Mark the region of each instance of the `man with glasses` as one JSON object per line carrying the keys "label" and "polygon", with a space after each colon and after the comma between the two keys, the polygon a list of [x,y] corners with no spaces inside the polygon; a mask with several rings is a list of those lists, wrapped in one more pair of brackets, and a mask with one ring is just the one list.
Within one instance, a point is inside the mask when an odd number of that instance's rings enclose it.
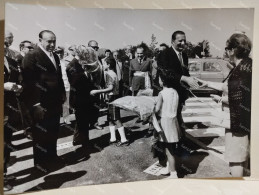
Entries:
{"label": "man with glasses", "polygon": [[22,41],[19,46],[20,48],[20,54],[17,55],[16,59],[19,65],[23,64],[22,63],[22,61],[25,55],[29,52],[33,50],[35,48],[32,46],[32,42],[27,40],[23,41]]}
{"label": "man with glasses", "polygon": [[[16,58],[18,70],[19,72],[18,80],[19,84],[22,84],[23,77],[22,76],[22,68],[21,68],[23,60],[26,54],[27,54],[35,48],[32,46],[32,42],[27,40],[25,40],[21,42],[19,46],[20,50],[20,54],[18,54]],[[19,97],[21,108],[23,120],[24,134],[28,139],[32,139],[31,124],[32,126],[31,118],[28,110],[24,104],[22,99],[20,98]]]}
{"label": "man with glasses", "polygon": [[6,56],[14,60],[16,60],[16,58],[19,53],[19,52],[12,49],[10,49],[11,44],[12,45],[14,38],[13,33],[9,31],[5,31],[5,39],[4,41],[6,45],[5,50],[4,48]]}

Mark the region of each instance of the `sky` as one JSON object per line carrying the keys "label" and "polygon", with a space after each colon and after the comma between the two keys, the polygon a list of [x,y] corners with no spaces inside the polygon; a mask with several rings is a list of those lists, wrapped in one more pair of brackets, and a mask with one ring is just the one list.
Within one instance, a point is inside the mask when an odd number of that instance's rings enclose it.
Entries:
{"label": "sky", "polygon": [[87,45],[88,41],[93,39],[99,43],[99,47],[114,50],[125,47],[127,45],[137,45],[143,41],[149,45],[151,42],[151,34],[155,35],[158,43],[165,43],[171,46],[171,36],[174,31],[181,30],[185,32],[187,40],[195,44],[204,40],[208,40],[210,44],[210,52],[214,57],[223,55],[226,41],[235,31],[244,31],[249,38],[253,40],[254,9],[236,8],[232,9],[228,8],[200,9],[191,9],[169,10],[161,9],[157,10],[117,9],[92,9],[82,8],[54,7],[39,5],[33,5],[11,4],[6,3],[6,19],[5,28],[14,33],[14,40],[12,48],[19,50],[19,43],[24,40],[29,40],[34,42],[38,42],[38,35],[40,31],[46,29],[51,30],[56,34],[57,40],[57,46],[62,46],[67,47],[73,44],[79,45],[80,44]]}

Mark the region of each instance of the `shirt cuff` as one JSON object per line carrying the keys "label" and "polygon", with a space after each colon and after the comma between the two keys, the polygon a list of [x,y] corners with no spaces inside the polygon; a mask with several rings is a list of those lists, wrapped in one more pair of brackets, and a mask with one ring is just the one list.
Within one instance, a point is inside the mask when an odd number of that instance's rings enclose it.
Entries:
{"label": "shirt cuff", "polygon": [[34,107],[41,105],[39,104],[41,103],[37,103],[32,106]]}

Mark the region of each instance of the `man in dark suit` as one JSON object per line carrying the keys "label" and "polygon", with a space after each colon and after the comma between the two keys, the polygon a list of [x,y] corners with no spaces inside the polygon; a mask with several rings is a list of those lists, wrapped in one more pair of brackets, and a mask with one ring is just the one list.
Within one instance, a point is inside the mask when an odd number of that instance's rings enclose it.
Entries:
{"label": "man in dark suit", "polygon": [[60,63],[58,56],[53,52],[56,45],[56,36],[52,31],[44,30],[39,33],[39,42],[38,47],[24,57],[23,64],[23,73],[24,95],[23,99],[27,107],[30,111],[32,115],[33,121],[32,133],[33,141],[34,163],[35,167],[39,169],[48,171],[51,167],[57,163],[61,162],[57,155],[57,143],[60,117],[62,112],[62,105],[66,100],[64,84],[62,78]]}
{"label": "man in dark suit", "polygon": [[196,80],[191,77],[188,70],[188,59],[187,54],[183,51],[185,47],[186,41],[186,37],[184,32],[180,31],[175,31],[172,35],[172,41],[171,39],[172,46],[160,52],[158,59],[158,71],[159,75],[167,78],[171,80],[172,86],[170,87],[174,87],[178,93],[179,97],[178,113],[177,117],[182,130],[184,132],[184,125],[181,113],[184,104],[189,95],[188,89],[189,87],[197,89],[199,86]]}
{"label": "man in dark suit", "polygon": [[[19,129],[21,120],[21,111],[19,106],[18,97],[22,89],[22,86],[18,84],[19,70],[18,72],[17,62],[13,59],[7,56],[7,54],[5,51],[4,62],[4,191],[8,191],[12,189],[12,186],[9,185],[9,181],[15,179],[15,177],[13,176],[7,176],[7,165],[9,162],[10,158],[10,154],[14,148],[14,147],[11,142],[12,140],[12,135],[13,131]],[[8,44],[5,41],[4,47],[6,48]]]}
{"label": "man in dark suit", "polygon": [[144,48],[140,46],[138,46],[136,52],[136,58],[131,60],[130,62],[129,73],[129,84],[131,87],[132,92],[134,96],[136,96],[140,89],[145,89],[145,78],[144,73],[147,71],[151,82],[152,68],[152,60],[144,56]]}

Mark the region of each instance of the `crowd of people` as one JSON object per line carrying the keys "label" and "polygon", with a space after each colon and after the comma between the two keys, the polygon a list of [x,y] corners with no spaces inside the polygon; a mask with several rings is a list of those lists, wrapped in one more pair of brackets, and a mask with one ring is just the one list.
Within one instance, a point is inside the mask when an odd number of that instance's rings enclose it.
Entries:
{"label": "crowd of people", "polygon": [[[23,129],[27,137],[33,141],[33,149],[34,165],[36,169],[48,171],[55,164],[64,162],[57,154],[57,142],[61,116],[64,123],[71,124],[69,114],[75,113],[77,127],[74,132],[73,145],[82,145],[86,150],[93,145],[89,139],[89,129],[103,129],[98,123],[99,109],[108,105],[107,118],[109,125],[110,137],[109,144],[114,144],[119,147],[130,145],[126,130],[121,122],[120,109],[109,103],[121,97],[130,95],[137,96],[147,89],[153,89],[153,95],[158,97],[154,112],[157,116],[160,126],[159,130],[152,125],[152,120],[143,122],[149,123],[148,136],[155,135],[166,157],[166,162],[165,168],[161,170],[161,174],[168,175],[173,178],[177,178],[177,171],[175,167],[175,162],[177,157],[176,152],[179,142],[185,141],[185,126],[181,113],[186,100],[189,96],[189,90],[201,88],[206,86],[223,92],[223,96],[212,96],[214,100],[223,102],[223,110],[229,109],[231,122],[226,128],[226,158],[229,162],[232,176],[243,176],[243,169],[248,161],[250,130],[252,60],[249,56],[251,49],[251,42],[246,35],[239,33],[234,34],[227,40],[225,49],[230,61],[234,66],[224,83],[216,83],[204,81],[190,76],[188,69],[188,57],[184,50],[186,43],[186,34],[182,31],[176,31],[172,34],[170,47],[163,43],[159,46],[159,51],[152,60],[145,55],[145,48],[139,44],[133,52],[131,46],[125,47],[125,57],[122,62],[118,51],[105,50],[105,57],[101,59],[97,54],[99,49],[98,42],[94,40],[90,40],[87,45],[72,45],[66,50],[60,46],[56,47],[56,35],[52,31],[44,30],[39,33],[39,43],[35,45],[30,41],[26,40],[20,43],[20,53],[9,48],[13,41],[13,34],[7,30],[5,34],[4,79],[4,114],[5,118],[4,129],[4,174],[5,184],[14,178],[7,177],[7,164],[10,158],[12,134],[15,129]],[[116,129],[118,129],[120,139],[116,139]],[[11,186],[5,185],[6,190],[10,190]],[[221,126],[223,121],[213,124]]]}

